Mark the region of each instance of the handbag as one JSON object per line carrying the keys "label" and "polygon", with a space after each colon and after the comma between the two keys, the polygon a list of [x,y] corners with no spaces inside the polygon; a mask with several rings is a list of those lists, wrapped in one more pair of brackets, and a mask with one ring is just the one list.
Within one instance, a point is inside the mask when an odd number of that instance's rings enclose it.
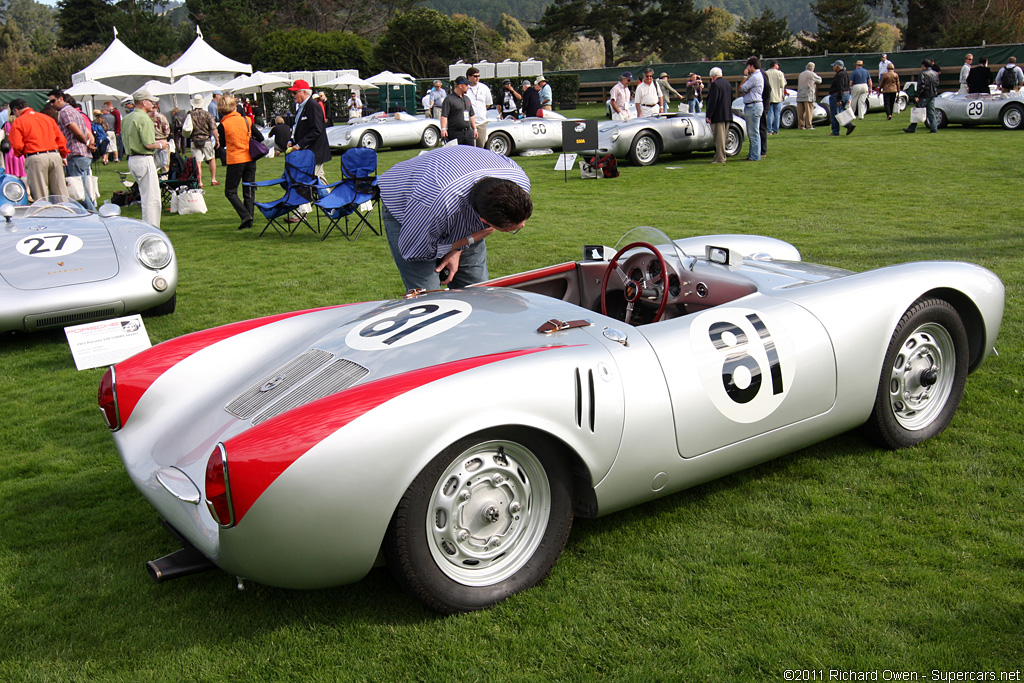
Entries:
{"label": "handbag", "polygon": [[252,137],[252,124],[250,120],[249,127],[250,136],[248,146],[250,155],[253,161],[255,161],[267,155],[269,150],[266,145]]}
{"label": "handbag", "polygon": [[840,126],[845,126],[853,122],[855,115],[852,107],[848,106],[841,112],[836,115],[836,120]]}
{"label": "handbag", "polygon": [[193,119],[190,111],[186,116],[182,126],[182,133],[183,137],[188,138],[192,136],[194,129]]}
{"label": "handbag", "polygon": [[179,215],[204,214],[207,212],[207,207],[205,202],[203,189],[191,189],[179,194],[177,204],[177,211]]}
{"label": "handbag", "polygon": [[911,123],[925,123],[927,116],[927,109],[923,107],[915,107],[911,109],[911,114],[910,119]]}
{"label": "handbag", "polygon": [[72,176],[66,178],[68,194],[71,199],[78,202],[84,201],[85,197],[85,189],[82,177],[80,176]]}

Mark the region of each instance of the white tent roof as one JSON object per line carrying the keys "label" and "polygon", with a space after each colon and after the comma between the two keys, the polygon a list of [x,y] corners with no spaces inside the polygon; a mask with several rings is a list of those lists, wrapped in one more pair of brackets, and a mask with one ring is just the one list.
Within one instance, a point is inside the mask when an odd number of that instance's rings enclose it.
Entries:
{"label": "white tent roof", "polygon": [[252,68],[250,64],[244,64],[226,57],[215,50],[206,43],[198,26],[197,27],[197,37],[185,53],[168,67],[174,79],[187,74],[208,73],[241,73],[252,74]]}
{"label": "white tent roof", "polygon": [[72,82],[76,84],[88,80],[98,80],[122,77],[142,77],[140,83],[150,77],[155,77],[169,79],[171,75],[170,69],[150,62],[137,55],[117,38],[117,33],[115,28],[113,41],[103,53],[89,66],[73,75]]}

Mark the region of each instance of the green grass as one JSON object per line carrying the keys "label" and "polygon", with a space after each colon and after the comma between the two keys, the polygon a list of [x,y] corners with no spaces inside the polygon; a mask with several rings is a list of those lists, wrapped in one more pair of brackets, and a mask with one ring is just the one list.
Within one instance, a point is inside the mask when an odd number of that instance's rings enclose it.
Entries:
{"label": "green grass", "polygon": [[[827,128],[772,136],[765,161],[710,166],[710,155],[664,158],[652,168],[622,167],[619,179],[591,181],[553,171],[553,155],[518,159],[532,180],[536,214],[519,236],[496,235],[488,241],[492,276],[579,257],[582,243],[612,243],[637,224],[659,227],[674,237],[727,232],[763,234],[791,241],[808,261],[861,270],[922,258],[968,260],[995,270],[1008,289],[998,355],[971,376],[963,402],[949,430],[918,448],[897,452],[880,451],[854,432],[718,481],[598,520],[579,520],[555,572],[540,586],[485,612],[439,619],[398,590],[386,570],[375,570],[358,584],[323,591],[290,591],[250,584],[240,593],[233,578],[215,571],[159,586],[151,584],[142,563],[175,549],[152,510],[129,482],[94,402],[101,369],[77,372],[61,332],[0,338],[0,394],[5,414],[0,429],[0,681],[445,680],[782,681],[786,669],[882,671],[1016,671],[1024,662],[1024,498],[1021,472],[1024,233],[1020,219],[1022,134],[992,128],[903,135],[906,113],[897,123],[874,114],[849,137],[829,138]],[[206,216],[163,216],[181,263],[178,309],[172,316],[145,319],[153,343],[221,323],[290,310],[399,295],[402,287],[384,239],[366,233],[354,244],[335,237],[323,244],[308,230],[286,239],[235,230],[238,221],[218,188],[211,188]],[[260,161],[260,179],[280,175],[280,159]],[[416,152],[397,151],[381,154],[382,170]],[[109,166],[100,171],[104,195],[118,188]]]}

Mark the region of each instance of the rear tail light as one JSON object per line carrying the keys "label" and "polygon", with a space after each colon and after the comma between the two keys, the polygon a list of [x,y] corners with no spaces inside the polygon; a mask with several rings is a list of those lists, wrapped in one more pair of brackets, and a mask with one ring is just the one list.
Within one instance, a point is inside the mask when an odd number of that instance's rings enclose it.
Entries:
{"label": "rear tail light", "polygon": [[105,421],[109,429],[116,431],[121,428],[120,419],[117,402],[114,369],[112,365],[105,373],[101,380],[98,391],[98,404]]}
{"label": "rear tail light", "polygon": [[208,460],[206,471],[206,499],[207,505],[214,519],[223,527],[230,527],[234,525],[233,508],[231,498],[227,459],[223,444],[218,444]]}

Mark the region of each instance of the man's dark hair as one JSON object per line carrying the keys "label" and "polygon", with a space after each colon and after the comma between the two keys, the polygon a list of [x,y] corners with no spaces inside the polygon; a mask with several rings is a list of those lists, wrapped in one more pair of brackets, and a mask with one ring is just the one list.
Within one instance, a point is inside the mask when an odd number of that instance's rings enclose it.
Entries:
{"label": "man's dark hair", "polygon": [[983,66],[987,66],[988,65],[988,61],[987,57],[983,56],[980,56],[978,60],[979,64]]}
{"label": "man's dark hair", "polygon": [[467,69],[466,74],[467,77],[474,75],[480,74],[480,70],[478,68],[474,66]]}
{"label": "man's dark hair", "polygon": [[17,98],[10,101],[10,110],[13,112],[18,112],[28,107],[28,104],[26,100],[21,98]]}
{"label": "man's dark hair", "polygon": [[750,56],[746,62],[747,65],[753,66],[757,69],[760,69],[760,59],[756,56]]}
{"label": "man's dark hair", "polygon": [[926,68],[931,68],[933,63],[932,60],[926,58],[922,61],[921,65]]}
{"label": "man's dark hair", "polygon": [[475,183],[470,191],[469,198],[470,203],[480,216],[494,227],[504,228],[524,222],[532,215],[533,205],[530,195],[513,181],[494,177],[485,177]]}
{"label": "man's dark hair", "polygon": [[772,60],[770,64],[770,68],[775,68],[773,67],[779,66],[779,62],[776,60]]}
{"label": "man's dark hair", "polygon": [[65,94],[65,92],[56,88],[52,90],[46,95],[49,97],[54,97],[63,99],[67,102],[67,97]]}

